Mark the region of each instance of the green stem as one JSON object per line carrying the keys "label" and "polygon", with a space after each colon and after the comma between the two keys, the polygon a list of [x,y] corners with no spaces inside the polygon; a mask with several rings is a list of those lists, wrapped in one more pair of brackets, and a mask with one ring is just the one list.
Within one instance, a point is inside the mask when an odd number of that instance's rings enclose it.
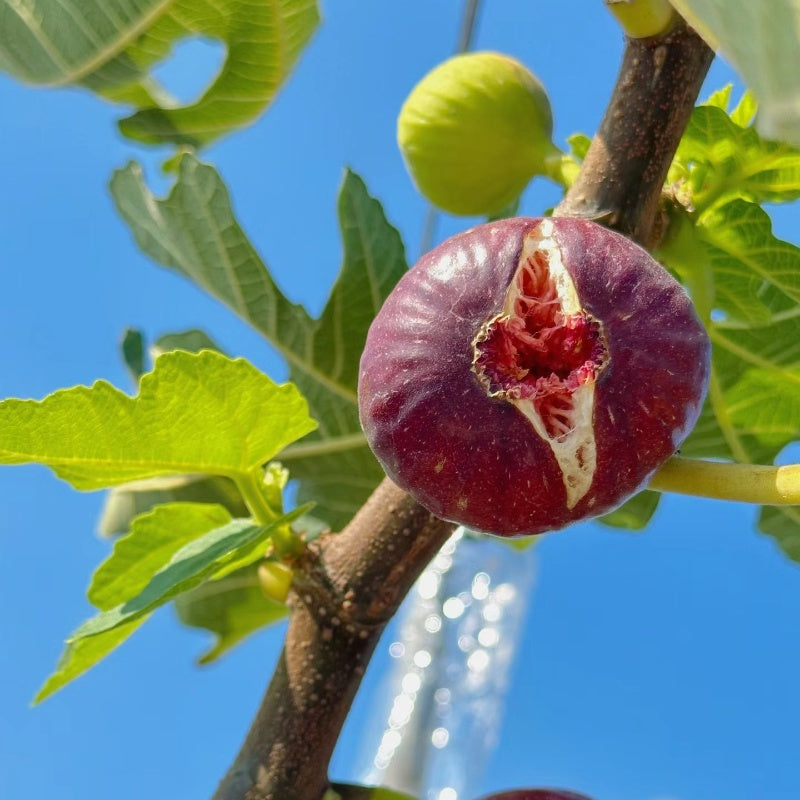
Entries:
{"label": "green stem", "polygon": [[263,471],[259,468],[235,477],[237,486],[244,500],[254,519],[263,526],[269,524],[276,519],[276,515],[269,505],[262,490],[263,482]]}
{"label": "green stem", "polygon": [[669,492],[765,505],[800,505],[800,465],[774,466],[715,462],[677,457],[673,457],[656,472],[648,488],[662,492]]}
{"label": "green stem", "polygon": [[544,158],[544,169],[543,174],[557,184],[567,189],[574,183],[580,171],[581,166],[572,155],[566,153],[560,150],[557,146],[553,145],[553,150]]}

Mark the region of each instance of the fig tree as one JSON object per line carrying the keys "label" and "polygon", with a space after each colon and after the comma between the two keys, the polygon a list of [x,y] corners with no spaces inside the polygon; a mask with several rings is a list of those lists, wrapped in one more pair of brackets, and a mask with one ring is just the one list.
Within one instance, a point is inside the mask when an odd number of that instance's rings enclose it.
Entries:
{"label": "fig tree", "polygon": [[405,101],[398,118],[398,143],[412,178],[422,194],[440,208],[457,215],[487,215],[503,209],[516,199],[534,175],[547,173],[547,158],[560,159],[560,153],[551,142],[552,119],[549,101],[541,84],[529,70],[513,58],[494,52],[460,54],[436,67],[419,82]]}
{"label": "fig tree", "polygon": [[370,327],[360,365],[359,398],[361,422],[369,444],[390,478],[436,515],[481,531],[502,535],[538,534],[611,511],[646,484],[656,469],[675,452],[698,418],[708,382],[710,349],[708,337],[683,287],[643,249],[626,238],[587,220],[516,218],[483,224],[447,240],[425,256],[399,281]]}

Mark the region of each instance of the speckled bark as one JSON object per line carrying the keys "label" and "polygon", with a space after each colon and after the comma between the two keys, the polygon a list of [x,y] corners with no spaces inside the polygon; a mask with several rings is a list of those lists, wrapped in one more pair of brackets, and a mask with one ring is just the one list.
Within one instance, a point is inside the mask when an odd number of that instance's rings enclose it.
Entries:
{"label": "speckled bark", "polygon": [[435,518],[386,478],[343,533],[323,537],[312,544],[305,559],[297,565],[290,602],[293,611],[284,649],[269,687],[236,760],[214,796],[214,800],[320,800],[327,787],[327,766],[346,716],[371,655],[383,629],[421,571],[451,533],[454,526]]}
{"label": "speckled bark", "polygon": [[661,220],[657,210],[663,185],[671,162],[713,57],[713,52],[698,35],[683,23],[662,38],[628,41],[618,79],[610,102],[584,162],[580,175],[556,210],[554,215],[592,219],[620,232],[651,250],[661,236]]}

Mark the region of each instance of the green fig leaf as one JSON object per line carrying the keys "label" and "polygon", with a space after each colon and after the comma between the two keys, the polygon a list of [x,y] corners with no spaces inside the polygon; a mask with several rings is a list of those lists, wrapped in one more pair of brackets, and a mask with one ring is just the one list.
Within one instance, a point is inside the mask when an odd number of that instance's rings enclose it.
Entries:
{"label": "green fig leaf", "polygon": [[166,565],[154,573],[147,583],[137,595],[114,607],[103,611],[85,622],[69,637],[69,642],[100,634],[148,614],[182,592],[188,591],[212,576],[232,555],[256,544],[266,546],[276,528],[300,515],[307,507],[295,511],[266,526],[259,525],[250,520],[234,520],[191,540],[175,552]]}
{"label": "green fig leaf", "polygon": [[[229,518],[223,508],[186,508],[165,507],[135,521],[130,535],[119,540],[112,555],[98,570],[93,579],[90,596],[100,604],[103,610],[78,628],[69,639],[55,671],[47,680],[35,698],[35,702],[41,701],[96,664],[123,642],[160,606],[207,581],[243,552],[259,547],[265,549],[272,535],[279,527],[289,524],[307,511],[309,507],[301,507],[263,527],[249,520],[232,520],[209,530],[208,526]],[[150,541],[154,551],[152,557],[145,552]]]}
{"label": "green fig leaf", "polygon": [[153,371],[142,378],[138,396],[129,397],[102,380],[92,386],[61,390],[40,401],[10,399],[0,403],[0,463],[15,464],[38,462],[46,465],[77,489],[92,490],[165,474],[196,473],[223,475],[233,478],[251,474],[289,444],[316,427],[307,410],[306,402],[292,384],[277,385],[243,359],[232,360],[208,350],[196,355],[178,350],[158,357]]}
{"label": "green fig leaf", "polygon": [[730,90],[713,95],[706,104],[698,106],[693,112],[679,147],[667,183],[686,181],[691,192],[691,204],[700,214],[715,204],[738,198],[759,202],[789,202],[800,198],[800,149],[781,142],[769,141],[761,137],[751,123],[755,109],[753,97],[747,92],[730,115],[726,111],[730,96]]}
{"label": "green fig leaf", "polygon": [[760,106],[757,125],[762,135],[769,139],[782,140],[800,147],[800,86],[796,80],[800,70],[800,0],[772,0],[768,5],[742,0],[670,0],[678,12],[708,43],[734,66],[754,93]]}
{"label": "green fig leaf", "polygon": [[155,574],[164,567],[180,548],[210,531],[226,526],[233,521],[230,515],[223,506],[201,503],[174,503],[159,506],[132,521],[130,532],[116,540],[111,554],[94,573],[87,595],[94,606],[102,610],[109,610],[137,596],[144,589]]}
{"label": "green fig leaf", "polygon": [[143,615],[125,624],[94,637],[68,642],[53,673],[46,680],[34,698],[34,703],[38,704],[96,665],[126,640],[148,619],[149,615]]}
{"label": "green fig leaf", "polygon": [[[771,463],[784,446],[800,438],[800,405],[800,351],[796,345],[800,338],[800,248],[773,236],[769,217],[758,205],[740,198],[713,204],[688,224],[675,226],[680,233],[674,243],[668,241],[659,255],[687,281],[699,312],[707,326],[712,344],[712,369],[708,396],[695,429],[681,447],[683,456],[730,459],[745,463]],[[763,509],[760,528],[776,537],[782,546],[800,534],[794,511]],[[796,549],[786,554],[797,559]]]}
{"label": "green fig leaf", "polygon": [[[196,474],[192,475],[173,475],[141,480],[115,487],[108,492],[98,527],[101,536],[111,536],[127,532],[132,519],[157,505],[177,501],[219,503],[226,507],[233,517],[247,517],[249,512],[234,481],[223,477]],[[203,331],[194,329],[187,331],[162,335],[150,347],[152,358],[173,350],[184,350],[195,353],[205,349],[222,353],[221,348]],[[140,332],[136,332],[142,343],[140,349],[144,350],[144,338]],[[123,343],[123,357],[128,364],[128,357]],[[134,377],[138,383],[141,372]],[[142,354],[142,373],[144,367]]]}
{"label": "green fig leaf", "polygon": [[[320,21],[316,0],[282,0],[260,4],[239,0],[86,0],[68,3],[53,3],[46,0],[0,3],[0,68],[27,83],[50,86],[77,85],[113,101],[132,105],[138,110],[119,124],[123,133],[132,139],[155,144],[167,142],[197,147],[255,120],[273,100]],[[201,98],[187,105],[178,105],[153,78],[151,69],[168,56],[174,45],[190,35],[218,40],[225,45],[227,57]]]}
{"label": "green fig leaf", "polygon": [[110,186],[118,208],[143,251],[155,261],[186,276],[226,304],[265,337],[287,361],[291,377],[307,399],[312,413],[321,423],[317,431],[280,455],[299,483],[300,499],[314,498],[320,515],[333,527],[340,527],[351,517],[384,475],[371,453],[359,425],[356,390],[359,358],[370,322],[407,267],[400,235],[388,222],[379,203],[370,196],[361,178],[347,171],[339,194],[338,209],[344,248],[342,269],[319,320],[312,319],[305,309],[286,300],[235,218],[226,189],[216,170],[187,154],[181,158],[176,182],[166,199],[157,199],[145,185],[140,168],[133,164],[116,173]]}
{"label": "green fig leaf", "polygon": [[787,557],[800,564],[800,508],[791,506],[783,507],[763,507],[760,514],[758,526],[760,530],[774,538]]}

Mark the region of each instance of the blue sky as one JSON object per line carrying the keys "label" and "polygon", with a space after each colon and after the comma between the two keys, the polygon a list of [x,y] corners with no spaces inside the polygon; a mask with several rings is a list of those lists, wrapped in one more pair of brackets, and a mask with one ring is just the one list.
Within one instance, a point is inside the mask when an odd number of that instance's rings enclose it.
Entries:
{"label": "blue sky", "polygon": [[[562,785],[604,800],[793,800],[800,796],[797,738],[800,698],[794,690],[800,653],[800,569],[754,528],[755,510],[742,505],[668,496],[647,533],[634,535],[585,524],[545,538],[536,549],[537,574],[497,749],[468,798],[517,785]],[[191,660],[207,645],[203,634],[180,628],[169,611],[160,613],[105,663],[37,709],[29,701],[56,661],[64,637],[91,612],[83,594],[92,571],[109,549],[94,533],[103,494],[78,494],[40,467],[0,469],[0,631],[0,796],[11,800],[208,797],[236,751],[280,649],[283,627],[260,634],[209,669],[197,669]],[[4,289],[0,296],[0,396],[40,397],[56,389],[102,378],[131,389],[117,352],[120,333],[131,324],[151,335],[202,326],[231,353],[245,356],[274,377],[283,378],[285,369],[259,336],[190,284],[150,264],[138,251],[114,211],[106,188],[111,172],[131,158],[142,160],[155,187],[167,188],[157,169],[162,152],[137,148],[115,133],[118,110],[83,92],[33,90],[0,76],[0,235]],[[360,173],[404,237],[410,261],[417,257],[426,207],[406,174],[393,138],[397,110],[416,80],[451,53],[458,33],[461,2],[328,1],[324,22],[278,102],[257,124],[205,152],[227,179],[241,223],[289,295],[318,312],[339,267],[340,248],[335,211],[336,193],[345,164]],[[557,144],[574,131],[594,132],[613,84],[624,42],[599,0],[551,3],[487,0],[480,16],[475,48],[501,50],[522,59],[544,81],[553,102]],[[333,761],[335,777],[354,778],[368,748],[361,737],[387,657],[381,652]],[[213,70],[213,50],[189,46],[161,75],[184,93],[204,70]],[[536,215],[556,201],[555,188],[536,181],[525,194],[522,212]],[[777,234],[797,242],[797,207],[776,214]],[[727,66],[715,64],[704,94],[735,78]],[[467,227],[471,220],[441,219],[439,237]]]}

